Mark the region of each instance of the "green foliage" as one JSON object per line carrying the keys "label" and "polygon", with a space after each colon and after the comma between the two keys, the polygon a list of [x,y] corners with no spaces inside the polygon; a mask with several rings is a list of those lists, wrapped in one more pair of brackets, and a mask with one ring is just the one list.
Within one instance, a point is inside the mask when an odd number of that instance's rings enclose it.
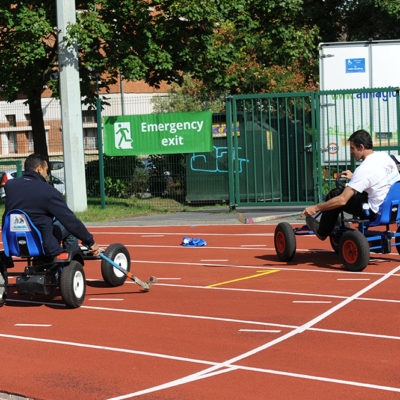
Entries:
{"label": "green foliage", "polygon": [[[114,157],[104,156],[104,173],[105,189],[106,195],[119,198],[127,198],[131,196],[132,177],[134,176],[137,165],[137,161],[135,157]],[[86,163],[86,177],[87,187],[89,195],[96,196],[100,195],[99,176],[99,161],[97,160]]]}
{"label": "green foliage", "polygon": [[193,79],[190,74],[188,74],[183,76],[183,81],[181,85],[176,84],[172,84],[169,90],[169,96],[155,96],[152,100],[154,107],[154,111],[158,113],[177,112],[185,112],[210,110],[214,113],[224,112],[225,106],[225,99],[223,95],[216,95],[209,92],[204,94],[205,88],[198,80]]}

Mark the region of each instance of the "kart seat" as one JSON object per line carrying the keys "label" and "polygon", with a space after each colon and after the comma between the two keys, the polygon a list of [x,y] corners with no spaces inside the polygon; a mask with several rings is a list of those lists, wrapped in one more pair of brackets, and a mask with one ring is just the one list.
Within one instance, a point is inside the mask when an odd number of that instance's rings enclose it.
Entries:
{"label": "kart seat", "polygon": [[367,225],[371,226],[375,226],[387,224],[392,223],[400,223],[400,206],[399,208],[400,200],[400,181],[393,183],[385,199],[381,205],[377,214],[376,218]]}
{"label": "kart seat", "polygon": [[13,209],[7,213],[4,222],[2,233],[3,244],[4,246],[4,251],[7,257],[13,256],[20,257],[29,257],[44,256],[45,254],[42,242],[42,236],[40,232],[32,222],[29,217],[28,214],[21,210],[17,209]]}

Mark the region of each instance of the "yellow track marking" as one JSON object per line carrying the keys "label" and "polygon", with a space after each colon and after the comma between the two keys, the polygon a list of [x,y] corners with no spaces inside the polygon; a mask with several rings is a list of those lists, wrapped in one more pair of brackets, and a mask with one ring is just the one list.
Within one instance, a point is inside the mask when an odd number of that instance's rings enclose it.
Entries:
{"label": "yellow track marking", "polygon": [[270,270],[268,271],[263,271],[262,273],[245,277],[232,280],[214,284],[206,287],[213,287],[230,283],[243,280],[249,279],[257,277],[264,275],[270,274],[275,272],[279,272],[279,270]]}

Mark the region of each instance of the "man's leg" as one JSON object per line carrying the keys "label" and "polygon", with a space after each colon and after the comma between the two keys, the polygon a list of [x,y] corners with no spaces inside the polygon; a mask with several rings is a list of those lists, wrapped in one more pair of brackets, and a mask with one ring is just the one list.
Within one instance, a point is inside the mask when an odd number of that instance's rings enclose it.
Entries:
{"label": "man's leg", "polygon": [[80,250],[79,243],[78,239],[74,236],[57,220],[56,219],[53,223],[53,230],[54,234],[59,241],[62,242],[62,246],[65,250],[70,251],[75,251]]}
{"label": "man's leg", "polygon": [[[321,214],[318,231],[316,232],[319,238],[323,240],[332,232],[335,226],[341,211],[342,211],[342,208],[339,208],[331,210],[325,211]],[[343,190],[343,188],[335,188],[329,192],[326,196],[325,201],[327,201],[332,198],[338,196]]]}

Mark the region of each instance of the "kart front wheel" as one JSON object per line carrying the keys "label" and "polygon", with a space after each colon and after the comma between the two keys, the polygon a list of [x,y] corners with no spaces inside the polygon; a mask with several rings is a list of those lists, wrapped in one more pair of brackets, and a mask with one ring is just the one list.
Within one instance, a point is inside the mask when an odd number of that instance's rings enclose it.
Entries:
{"label": "kart front wheel", "polygon": [[[131,271],[130,270],[130,255],[128,251],[124,245],[118,243],[114,243],[107,248],[103,254],[108,258],[118,265],[127,272]],[[101,265],[101,271],[104,281],[109,285],[114,287],[123,285],[127,277],[124,273],[116,268],[106,260],[102,258]]]}
{"label": "kart front wheel", "polygon": [[289,223],[285,222],[280,222],[277,226],[275,230],[274,237],[274,243],[276,252],[278,256],[281,261],[290,261],[294,256],[296,252],[296,240],[294,232],[292,228]]}
{"label": "kart front wheel", "polygon": [[369,244],[367,240],[364,235],[360,232],[355,230],[351,230],[343,233],[342,238],[341,236],[339,247],[341,260],[345,268],[346,269],[353,272],[357,272],[361,271],[366,268],[369,262],[370,255],[370,251]]}
{"label": "kart front wheel", "polygon": [[75,260],[72,260],[69,265],[63,267],[61,273],[60,281],[60,285],[61,295],[66,305],[71,308],[76,308],[80,306],[83,302],[85,296],[86,290],[86,284],[85,275],[82,264]]}

